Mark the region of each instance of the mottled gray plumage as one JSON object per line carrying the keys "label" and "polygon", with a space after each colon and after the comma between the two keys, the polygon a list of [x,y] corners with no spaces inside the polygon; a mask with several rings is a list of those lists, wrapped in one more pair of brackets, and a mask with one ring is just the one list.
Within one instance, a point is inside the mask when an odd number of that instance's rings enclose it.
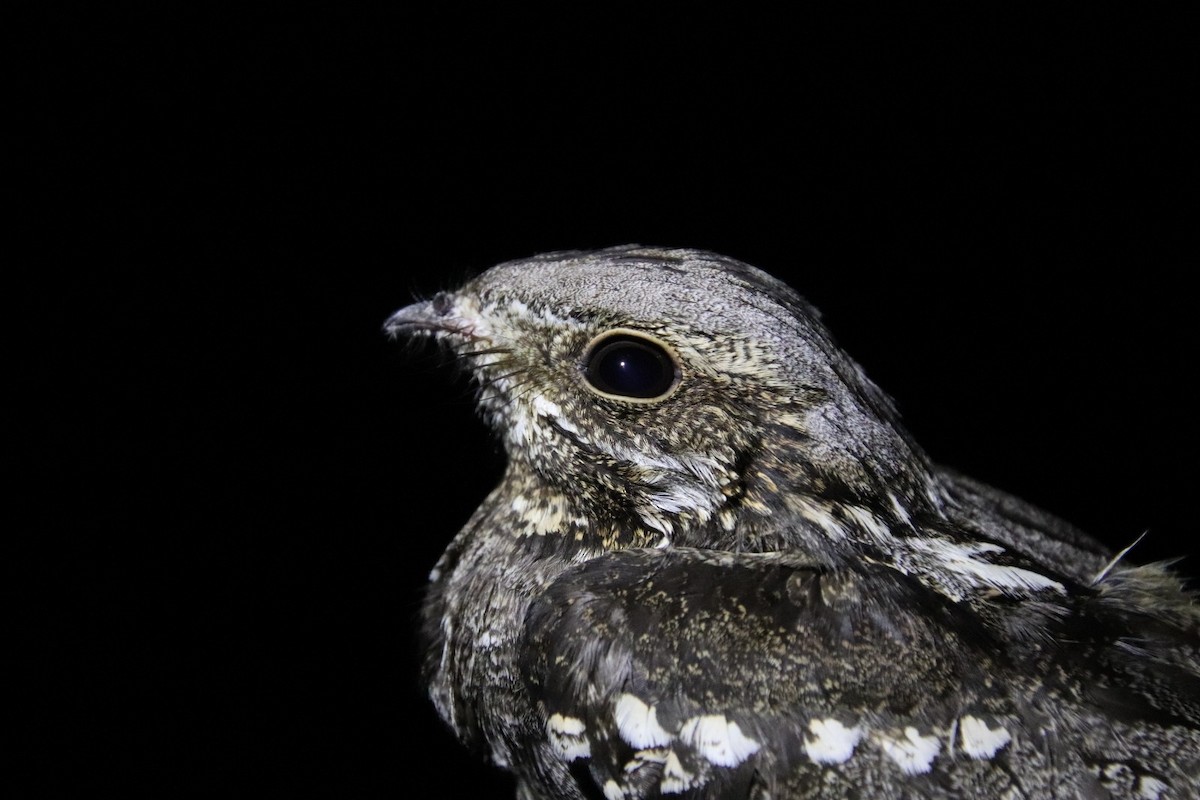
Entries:
{"label": "mottled gray plumage", "polygon": [[464,361],[479,383],[479,409],[505,443],[507,473],[436,564],[425,608],[426,671],[433,703],[461,739],[517,775],[521,798],[751,797],[756,798],[1188,798],[1200,796],[1200,609],[1163,566],[1126,566],[1089,537],[1028,504],[931,463],[901,427],[890,401],[833,342],[815,311],[784,284],[747,265],[708,252],[631,247],[552,254],[496,266],[462,288],[401,310],[386,323],[392,335],[433,336]]}

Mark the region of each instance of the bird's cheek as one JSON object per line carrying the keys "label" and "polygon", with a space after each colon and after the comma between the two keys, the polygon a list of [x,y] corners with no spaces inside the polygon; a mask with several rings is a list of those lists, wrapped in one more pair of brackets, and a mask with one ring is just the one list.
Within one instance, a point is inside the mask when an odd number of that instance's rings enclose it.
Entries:
{"label": "bird's cheek", "polygon": [[509,422],[503,428],[510,454],[519,453],[528,456],[532,454],[537,461],[560,462],[573,449],[573,445],[585,437],[580,429],[558,403],[541,393],[514,401],[509,408]]}

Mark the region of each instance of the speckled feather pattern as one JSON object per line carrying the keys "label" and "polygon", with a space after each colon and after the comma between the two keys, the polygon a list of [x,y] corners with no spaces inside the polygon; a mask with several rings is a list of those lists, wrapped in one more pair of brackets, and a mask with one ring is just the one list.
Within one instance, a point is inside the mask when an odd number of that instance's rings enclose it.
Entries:
{"label": "speckled feather pattern", "polygon": [[[478,407],[506,448],[507,472],[435,565],[424,609],[425,671],[433,704],[464,744],[517,775],[520,798],[1190,798],[1200,796],[1200,609],[1168,568],[1128,565],[1081,532],[1014,497],[933,464],[901,426],[890,401],[836,345],[814,309],[787,286],[753,267],[712,253],[627,246],[598,251],[554,253],[499,265],[459,288],[398,311],[386,324],[391,335],[434,338],[463,362],[478,383]],[[670,387],[651,397],[624,396],[597,385],[587,363],[606,336],[643,340],[676,370]]]}

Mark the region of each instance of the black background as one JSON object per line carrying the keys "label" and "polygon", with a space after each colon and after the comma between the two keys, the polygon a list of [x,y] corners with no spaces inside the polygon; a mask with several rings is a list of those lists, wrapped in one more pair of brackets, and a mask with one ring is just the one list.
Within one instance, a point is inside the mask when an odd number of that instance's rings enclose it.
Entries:
{"label": "black background", "polygon": [[497,478],[503,459],[472,411],[470,387],[382,336],[380,324],[396,308],[500,261],[550,250],[634,243],[711,248],[780,275],[820,308],[837,338],[896,400],[910,428],[934,458],[1034,501],[1119,548],[1149,529],[1133,558],[1144,561],[1194,553],[1193,295],[1183,279],[1194,262],[1195,131],[1182,122],[1194,100],[1176,20],[1148,16],[1003,16],[986,12],[757,19],[693,10],[674,20],[416,10],[393,5],[249,4],[230,10],[58,11],[22,39],[15,173],[29,198],[9,219],[35,246],[12,267],[30,323],[12,367],[34,393],[23,538],[50,546],[27,610],[57,609],[30,650],[53,685],[26,738],[47,790],[72,781],[150,792],[245,786],[355,796],[508,792],[506,780],[462,753],[434,716],[417,682],[414,624],[426,576],[439,553]]}

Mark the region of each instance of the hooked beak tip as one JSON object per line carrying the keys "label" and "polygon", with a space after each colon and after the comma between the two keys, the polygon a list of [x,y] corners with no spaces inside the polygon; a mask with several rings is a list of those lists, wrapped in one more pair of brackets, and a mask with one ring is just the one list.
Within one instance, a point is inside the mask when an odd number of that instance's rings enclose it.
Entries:
{"label": "hooked beak tip", "polygon": [[400,309],[387,319],[383,326],[384,332],[394,339],[402,335],[427,334],[440,331],[451,332],[459,332],[459,327],[455,326],[450,318],[453,307],[453,301],[450,295],[440,291],[432,300],[415,303]]}

